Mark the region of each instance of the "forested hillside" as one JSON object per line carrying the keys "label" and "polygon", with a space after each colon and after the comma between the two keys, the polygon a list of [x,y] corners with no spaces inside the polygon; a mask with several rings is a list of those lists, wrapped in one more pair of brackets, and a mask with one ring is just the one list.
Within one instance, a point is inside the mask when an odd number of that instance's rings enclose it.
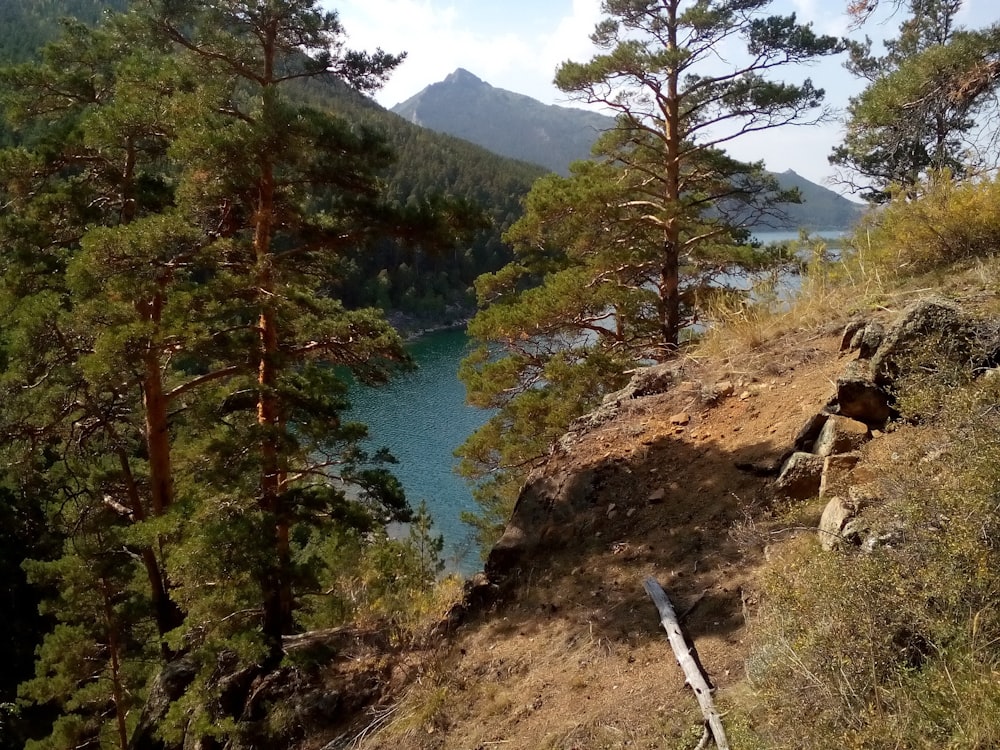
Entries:
{"label": "forested hillside", "polygon": [[51,39],[58,30],[56,22],[62,18],[75,18],[89,24],[98,22],[106,10],[121,11],[127,6],[129,0],[31,0],[27,2],[20,0],[0,0],[0,62],[12,62],[27,59],[35,55],[42,44]]}
{"label": "forested hillside", "polygon": [[[496,270],[510,259],[510,253],[499,237],[521,213],[520,202],[535,179],[545,173],[541,167],[500,156],[463,140],[410,124],[381,107],[370,98],[349,89],[334,77],[323,77],[297,84],[299,98],[320,109],[336,112],[383,134],[395,157],[382,171],[390,198],[415,208],[426,201],[444,197],[457,198],[484,212],[482,228],[459,250],[442,254],[417,245],[404,249],[397,243],[383,243],[345,270],[336,291],[348,305],[378,305],[384,309],[402,312],[430,323],[467,317],[474,305],[472,283],[481,273]],[[124,9],[128,0],[47,0],[29,3],[0,1],[0,60],[17,61],[33,58],[41,45],[59,33],[59,18],[77,18],[87,23],[99,21],[106,11]],[[6,127],[0,124],[0,139]]]}

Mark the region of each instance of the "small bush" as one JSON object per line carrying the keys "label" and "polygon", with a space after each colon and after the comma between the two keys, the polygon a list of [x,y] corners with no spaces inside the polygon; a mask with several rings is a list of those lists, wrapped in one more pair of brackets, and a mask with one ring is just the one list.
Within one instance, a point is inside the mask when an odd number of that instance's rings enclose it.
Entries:
{"label": "small bush", "polygon": [[853,242],[859,263],[872,273],[877,268],[881,273],[908,274],[922,273],[971,258],[993,256],[1000,248],[1000,178],[977,181],[956,182],[943,173],[926,185],[926,191],[917,201],[898,197],[881,210],[873,213],[859,227]]}

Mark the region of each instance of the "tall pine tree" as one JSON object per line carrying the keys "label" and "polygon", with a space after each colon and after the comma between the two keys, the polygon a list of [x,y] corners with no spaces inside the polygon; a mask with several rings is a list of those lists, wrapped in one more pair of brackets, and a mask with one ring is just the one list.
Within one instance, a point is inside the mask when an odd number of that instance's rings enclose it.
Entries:
{"label": "tall pine tree", "polygon": [[[796,84],[773,79],[775,72],[842,50],[841,42],[797,23],[794,16],[767,15],[771,0],[604,0],[604,16],[590,38],[601,51],[586,63],[566,62],[556,71],[555,84],[570,97],[617,112],[617,124],[594,147],[600,167],[578,166],[571,178],[539,181],[527,201],[527,215],[509,232],[519,257],[500,273],[479,280],[481,310],[470,328],[482,346],[462,367],[471,402],[500,410],[461,450],[467,474],[492,478],[478,493],[489,509],[510,507],[510,490],[571,420],[621,381],[621,371],[638,362],[669,359],[679,349],[683,329],[696,322],[705,302],[733,272],[766,260],[748,241],[748,228],[781,213],[776,204],[798,197],[781,191],[761,163],[744,163],[725,154],[729,142],[765,130],[822,119],[823,92],[806,79]],[[544,438],[531,429],[544,424]]]}

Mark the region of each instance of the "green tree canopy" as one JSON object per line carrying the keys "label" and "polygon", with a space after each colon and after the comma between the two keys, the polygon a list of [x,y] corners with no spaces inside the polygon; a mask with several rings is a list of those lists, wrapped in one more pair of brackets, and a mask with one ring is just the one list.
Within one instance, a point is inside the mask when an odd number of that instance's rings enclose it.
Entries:
{"label": "green tree canopy", "polygon": [[1000,33],[995,29],[968,31],[956,25],[962,0],[912,0],[909,4],[910,15],[900,25],[898,38],[886,40],[884,56],[873,55],[871,40],[852,44],[848,69],[869,81],[868,87],[849,102],[844,142],[831,153],[830,163],[844,168],[841,179],[871,201],[881,203],[889,199],[894,188],[912,195],[927,174],[947,172],[956,178],[976,174],[996,160],[991,138],[983,128],[989,110],[995,108],[989,95],[996,87]]}

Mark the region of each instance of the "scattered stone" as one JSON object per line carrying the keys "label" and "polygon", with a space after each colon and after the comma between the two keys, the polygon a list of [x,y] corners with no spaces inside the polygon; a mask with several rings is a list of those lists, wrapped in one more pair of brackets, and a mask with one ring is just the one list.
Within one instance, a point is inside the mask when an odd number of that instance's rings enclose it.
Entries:
{"label": "scattered stone", "polygon": [[727,398],[733,395],[735,391],[735,385],[729,380],[716,383],[713,389],[716,395],[716,398]]}
{"label": "scattered stone", "polygon": [[883,501],[875,485],[870,483],[862,484],[855,482],[850,487],[848,491],[848,495],[852,503],[859,508],[867,507],[879,504]]}
{"label": "scattered stone", "polygon": [[885,328],[877,321],[870,321],[857,333],[851,343],[851,350],[857,349],[859,359],[868,360],[872,358],[884,341],[886,334]]}
{"label": "scattered stone", "polygon": [[860,421],[873,428],[881,428],[895,413],[891,405],[891,398],[883,389],[864,377],[849,372],[837,379],[837,401],[839,414]]}
{"label": "scattered stone", "polygon": [[935,463],[951,455],[951,452],[948,447],[939,447],[930,451],[921,459],[921,463]]}
{"label": "scattered stone", "polygon": [[749,391],[744,391],[739,395],[739,400],[744,401],[745,401],[751,398],[753,394]]}
{"label": "scattered stone", "polygon": [[855,318],[848,322],[844,330],[839,350],[843,352],[851,350],[854,341],[856,336],[866,325],[866,321],[862,318]]}
{"label": "scattered stone", "polygon": [[809,453],[795,452],[785,463],[775,484],[775,491],[780,495],[794,499],[801,500],[817,496],[819,491],[823,472],[824,458]]}
{"label": "scattered stone", "polygon": [[827,456],[855,451],[872,438],[867,424],[845,416],[833,415],[827,419],[813,447],[813,452],[822,456]]}
{"label": "scattered stone", "polygon": [[666,494],[664,488],[658,488],[651,493],[647,498],[647,502],[651,505],[658,505],[664,502]]}
{"label": "scattered stone", "polygon": [[821,546],[826,552],[841,548],[846,544],[860,544],[861,539],[856,530],[847,530],[848,523],[857,517],[858,507],[849,501],[838,496],[830,499],[823,512],[819,525],[818,532]]}
{"label": "scattered stone", "polygon": [[890,548],[897,546],[903,542],[905,537],[905,529],[901,523],[897,522],[894,526],[889,529],[878,534],[874,534],[868,529],[864,529],[867,533],[861,544],[862,551],[870,553],[879,548],[887,547]]}
{"label": "scattered stone", "polygon": [[679,426],[684,426],[689,424],[691,420],[690,416],[686,413],[679,413],[672,416],[669,420],[672,425]]}

